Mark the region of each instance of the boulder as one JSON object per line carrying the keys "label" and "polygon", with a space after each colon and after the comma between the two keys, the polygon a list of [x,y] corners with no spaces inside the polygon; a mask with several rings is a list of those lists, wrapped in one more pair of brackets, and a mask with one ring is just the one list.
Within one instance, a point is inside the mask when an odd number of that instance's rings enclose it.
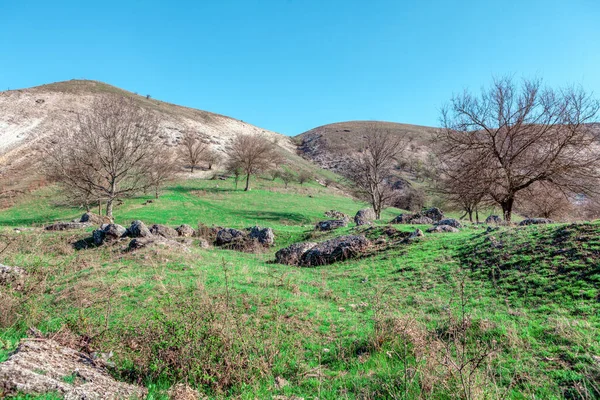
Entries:
{"label": "boulder", "polygon": [[347,235],[335,238],[319,243],[304,253],[301,258],[300,265],[310,267],[322,265],[326,265],[356,257],[363,253],[368,249],[371,244],[370,241],[363,236],[355,235]]}
{"label": "boulder", "polygon": [[209,243],[206,239],[202,238],[200,238],[199,241],[199,247],[205,249],[211,248]]}
{"label": "boulder", "polygon": [[435,221],[430,218],[425,216],[421,216],[410,220],[410,224],[418,224],[429,225],[435,223],[433,222]]}
{"label": "boulder", "polygon": [[355,223],[359,226],[364,225],[371,224],[371,222],[375,220],[376,217],[374,211],[370,208],[366,208],[368,209],[363,209],[358,211],[355,216],[354,219]]}
{"label": "boulder", "polygon": [[263,228],[259,226],[255,226],[249,229],[249,237],[257,241],[262,245],[269,246],[273,245],[275,237],[272,228]]}
{"label": "boulder", "polygon": [[105,243],[113,242],[118,240],[122,237],[127,233],[127,229],[120,225],[116,224],[104,224],[98,229],[93,231],[92,237],[95,245],[99,246]]}
{"label": "boulder", "polygon": [[303,254],[315,246],[316,246],[316,243],[310,242],[304,242],[300,243],[295,243],[291,245],[276,252],[275,257],[276,262],[280,264],[295,265],[299,265]]}
{"label": "boulder", "polygon": [[135,238],[131,240],[128,246],[128,250],[131,251],[138,250],[143,248],[154,247],[176,248],[182,246],[181,244],[173,240],[158,236],[150,235],[152,236],[141,237]]}
{"label": "boulder", "polygon": [[217,232],[216,237],[216,245],[221,246],[230,244],[236,241],[243,240],[247,236],[246,232],[231,228],[223,228]]}
{"label": "boulder", "polygon": [[55,223],[45,227],[45,230],[52,231],[60,231],[87,228],[91,226],[91,224],[86,222],[57,222]]}
{"label": "boulder", "polygon": [[21,290],[24,285],[26,276],[26,272],[22,268],[0,264],[0,286],[10,287],[16,290]]}
{"label": "boulder", "polygon": [[328,231],[347,226],[348,220],[342,219],[339,219],[335,220],[327,220],[318,222],[315,226],[315,230],[322,231]]}
{"label": "boulder", "polygon": [[141,221],[140,220],[136,220],[132,222],[130,226],[127,230],[127,235],[133,238],[147,237],[152,235],[152,234],[145,224]]}
{"label": "boulder", "polygon": [[345,220],[349,221],[350,219],[351,218],[347,215],[339,211],[335,210],[330,210],[326,212],[325,211],[324,215],[329,218],[336,220]]}
{"label": "boulder", "polygon": [[196,232],[191,226],[186,224],[182,224],[177,228],[176,229],[178,235],[182,237],[190,237],[195,236]]}
{"label": "boulder", "polygon": [[456,228],[460,228],[462,227],[461,223],[458,220],[451,218],[447,219],[444,219],[437,222],[433,225],[439,226],[441,225],[450,226]]}
{"label": "boulder", "polygon": [[79,221],[80,222],[85,222],[90,223],[94,225],[100,225],[106,223],[111,223],[112,221],[110,218],[103,216],[98,215],[90,212],[86,212],[86,213],[82,215]]}
{"label": "boulder", "polygon": [[409,224],[413,219],[421,217],[421,215],[419,214],[400,214],[390,221],[391,224]]}
{"label": "boulder", "polygon": [[427,229],[427,232],[432,233],[455,233],[460,231],[456,228],[448,225],[436,225]]}
{"label": "boulder", "polygon": [[170,238],[179,236],[177,231],[175,229],[165,225],[157,224],[153,224],[149,229],[150,233],[154,235],[159,236],[166,238]]}
{"label": "boulder", "polygon": [[139,399],[144,398],[147,389],[117,381],[111,377],[106,368],[106,363],[101,360],[95,360],[88,355],[67,347],[62,346],[53,340],[37,338],[22,340],[17,349],[6,361],[0,364],[0,392],[4,395],[15,395],[19,393],[33,396],[57,393],[61,398],[70,399]]}
{"label": "boulder", "polygon": [[444,219],[444,215],[442,211],[438,208],[437,207],[433,207],[421,213],[424,215],[422,216],[424,216],[431,219],[435,222],[439,221],[443,219]]}
{"label": "boulder", "polygon": [[412,240],[418,238],[423,237],[425,236],[422,230],[418,229],[416,229],[416,230],[412,232],[408,238],[408,239]]}
{"label": "boulder", "polygon": [[541,224],[550,224],[555,222],[551,220],[546,218],[529,218],[524,220],[519,223],[520,226],[534,225]]}
{"label": "boulder", "polygon": [[497,225],[502,223],[502,219],[499,216],[495,215],[490,215],[485,219],[485,223],[488,224],[495,224]]}

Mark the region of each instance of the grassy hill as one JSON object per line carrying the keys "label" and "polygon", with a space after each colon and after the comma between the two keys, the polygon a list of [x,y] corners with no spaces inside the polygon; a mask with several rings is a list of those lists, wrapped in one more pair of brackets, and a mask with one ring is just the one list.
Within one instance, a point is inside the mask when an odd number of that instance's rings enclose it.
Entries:
{"label": "grassy hill", "polygon": [[[0,212],[1,239],[0,263],[23,267],[30,275],[25,291],[0,290],[0,360],[4,360],[31,326],[68,345],[93,351],[114,352],[114,377],[149,387],[151,399],[165,398],[167,387],[184,380],[211,398],[346,399],[399,398],[594,398],[600,396],[598,385],[600,375],[599,224],[490,228],[469,224],[458,233],[432,234],[406,245],[393,242],[385,223],[401,211],[388,208],[381,223],[372,228],[357,228],[352,224],[333,233],[313,233],[313,224],[332,208],[351,215],[364,206],[316,183],[284,189],[282,182],[260,179],[252,192],[233,191],[233,182],[192,179],[171,185],[160,199],[148,204],[149,197],[130,198],[115,210],[117,223],[127,224],[135,218],[149,223],[221,225],[242,228],[256,224],[275,228],[276,246],[256,254],[217,249],[202,249],[194,243],[185,251],[162,248],[123,252],[120,246],[75,250],[71,243],[90,235],[86,231],[48,232],[36,228],[49,221],[76,218],[82,211],[60,205],[60,197],[51,186],[32,193],[15,206]],[[315,268],[299,268],[273,263],[275,250],[310,237],[313,241],[356,231],[388,242],[366,257]],[[400,231],[413,231],[414,225],[394,225]]]}

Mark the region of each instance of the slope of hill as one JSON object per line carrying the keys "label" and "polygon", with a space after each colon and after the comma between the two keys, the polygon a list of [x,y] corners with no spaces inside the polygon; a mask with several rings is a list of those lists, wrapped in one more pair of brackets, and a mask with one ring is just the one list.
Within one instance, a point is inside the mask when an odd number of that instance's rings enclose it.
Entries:
{"label": "slope of hill", "polygon": [[342,171],[349,156],[359,148],[367,127],[374,123],[379,128],[390,132],[396,135],[401,135],[407,138],[408,143],[405,155],[408,161],[413,160],[425,159],[430,152],[430,143],[434,136],[436,128],[388,122],[374,121],[349,121],[330,124],[318,127],[301,134],[295,137],[299,152],[303,157],[316,163],[323,168],[338,172]]}

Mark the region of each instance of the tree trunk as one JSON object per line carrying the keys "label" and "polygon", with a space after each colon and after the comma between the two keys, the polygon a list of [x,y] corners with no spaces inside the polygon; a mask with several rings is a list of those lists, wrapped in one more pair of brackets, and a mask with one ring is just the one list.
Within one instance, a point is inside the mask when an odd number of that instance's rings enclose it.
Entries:
{"label": "tree trunk", "polygon": [[248,173],[246,176],[246,183],[244,191],[249,191],[250,174]]}
{"label": "tree trunk", "polygon": [[102,214],[101,202],[102,201],[98,200],[98,215],[101,216]]}
{"label": "tree trunk", "polygon": [[111,219],[113,219],[113,198],[109,198],[107,201],[106,212],[106,216]]}
{"label": "tree trunk", "polygon": [[512,210],[514,202],[514,197],[511,196],[502,202],[500,204],[503,211],[503,215],[505,222],[509,223],[511,222]]}
{"label": "tree trunk", "polygon": [[468,210],[467,211],[469,218],[469,220],[472,224],[473,220],[473,210],[470,209]]}
{"label": "tree trunk", "polygon": [[475,208],[476,219],[476,223],[479,224],[479,219],[478,208]]}
{"label": "tree trunk", "polygon": [[159,199],[159,188],[157,185],[155,188],[155,198],[158,199]]}
{"label": "tree trunk", "polygon": [[194,171],[194,166],[193,165],[189,168],[191,168],[191,173],[195,172]]}

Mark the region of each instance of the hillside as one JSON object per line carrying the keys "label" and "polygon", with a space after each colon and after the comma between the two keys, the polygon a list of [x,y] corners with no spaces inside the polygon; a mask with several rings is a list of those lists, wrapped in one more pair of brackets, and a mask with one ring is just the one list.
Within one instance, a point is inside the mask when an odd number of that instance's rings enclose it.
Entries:
{"label": "hillside", "polygon": [[409,163],[419,160],[425,160],[430,152],[431,141],[435,134],[436,128],[390,122],[372,121],[349,121],[325,125],[310,130],[299,135],[294,138],[299,152],[303,157],[316,163],[323,168],[338,172],[342,171],[349,156],[359,148],[366,126],[375,123],[381,129],[406,138],[408,142],[404,157]]}

